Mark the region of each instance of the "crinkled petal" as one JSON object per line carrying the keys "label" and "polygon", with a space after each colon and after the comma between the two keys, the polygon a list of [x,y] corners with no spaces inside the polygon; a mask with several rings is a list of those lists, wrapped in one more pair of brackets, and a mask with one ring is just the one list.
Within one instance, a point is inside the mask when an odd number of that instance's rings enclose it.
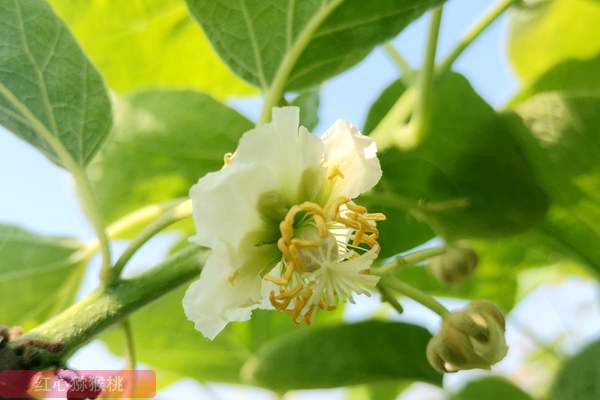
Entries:
{"label": "crinkled petal", "polygon": [[245,321],[250,318],[252,310],[258,307],[263,303],[262,294],[262,280],[260,274],[261,262],[264,262],[264,257],[257,257],[250,268],[242,268],[236,260],[236,255],[224,245],[217,245],[209,256],[202,272],[200,279],[192,283],[186,292],[183,301],[184,310],[188,319],[194,322],[195,328],[208,338],[212,340],[230,321]]}
{"label": "crinkled petal", "polygon": [[299,109],[295,107],[273,108],[272,122],[258,127],[244,134],[240,141],[233,163],[259,163],[272,171],[276,181],[276,186],[289,202],[294,203],[298,201],[298,196],[302,188],[303,181],[307,176],[314,177],[312,184],[316,186],[320,185],[325,174],[325,170],[322,166],[324,154],[323,142],[299,125]]}
{"label": "crinkled petal", "polygon": [[353,199],[374,187],[382,176],[382,170],[377,155],[376,143],[369,137],[364,135],[353,125],[346,121],[338,120],[323,134],[322,138],[325,148],[326,165],[332,172],[335,167],[339,169],[344,176],[334,179],[331,198],[343,196]]}
{"label": "crinkled petal", "polygon": [[264,225],[264,221],[257,207],[261,194],[275,189],[276,187],[271,171],[258,164],[251,164],[233,163],[220,170],[207,174],[202,178],[190,189],[190,196],[192,200],[194,222],[196,226],[196,236],[192,239],[199,244],[213,248],[218,242],[227,243],[237,249],[242,241],[249,233],[259,231]]}

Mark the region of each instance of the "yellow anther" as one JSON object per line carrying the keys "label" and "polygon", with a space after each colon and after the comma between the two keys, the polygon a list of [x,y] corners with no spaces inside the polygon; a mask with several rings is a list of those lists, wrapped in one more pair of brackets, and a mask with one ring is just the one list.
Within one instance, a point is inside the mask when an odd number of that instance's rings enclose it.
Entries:
{"label": "yellow anther", "polygon": [[332,181],[339,177],[343,179],[344,179],[344,175],[340,169],[336,166],[331,170],[327,179]]}
{"label": "yellow anther", "polygon": [[291,243],[288,247],[289,252],[291,261],[293,264],[294,268],[297,268],[301,270],[304,270],[304,264],[300,255],[300,253],[297,246]]}
{"label": "yellow anther", "polygon": [[347,202],[346,205],[350,210],[355,212],[358,213],[363,214],[367,212],[367,208],[362,206],[357,205],[351,202]]}
{"label": "yellow anther", "polygon": [[371,213],[369,214],[364,214],[364,217],[369,220],[372,221],[385,221],[387,218],[385,214],[381,213]]}
{"label": "yellow anther", "polygon": [[288,283],[289,282],[283,279],[284,278],[277,277],[270,275],[266,275],[262,278],[268,281],[272,282],[278,285],[287,285]]}
{"label": "yellow anther", "polygon": [[330,218],[334,220],[339,213],[339,208],[344,204],[348,202],[350,200],[346,197],[341,197],[333,201],[329,207]]}
{"label": "yellow anther", "polygon": [[351,219],[340,216],[339,216],[335,218],[335,221],[339,222],[347,226],[348,227],[358,230],[360,229],[362,225],[357,221],[351,220]]}
{"label": "yellow anther", "polygon": [[320,246],[320,242],[316,241],[306,240],[294,238],[293,240],[292,238],[291,244],[294,245],[299,248],[319,248]]}
{"label": "yellow anther", "polygon": [[325,213],[324,209],[319,206],[318,204],[311,202],[305,202],[299,205],[301,210],[306,212],[310,212],[316,215],[318,215],[322,217],[325,217]]}
{"label": "yellow anther", "polygon": [[323,238],[327,237],[328,233],[328,230],[324,217],[320,215],[315,214],[313,215],[317,228],[318,228],[320,237]]}
{"label": "yellow anther", "polygon": [[234,159],[235,155],[234,153],[228,152],[229,153],[225,153],[223,159],[224,157],[224,167],[228,166],[231,162]]}
{"label": "yellow anther", "polygon": [[365,233],[365,232],[362,226],[355,234],[353,238],[353,246],[359,246]]}

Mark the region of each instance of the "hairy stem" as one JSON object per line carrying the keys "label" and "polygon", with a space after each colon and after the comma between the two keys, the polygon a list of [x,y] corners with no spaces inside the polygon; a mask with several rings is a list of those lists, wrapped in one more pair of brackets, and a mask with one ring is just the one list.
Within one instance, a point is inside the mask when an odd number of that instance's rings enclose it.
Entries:
{"label": "hairy stem", "polygon": [[187,200],[178,204],[165,212],[163,215],[148,226],[133,240],[121,256],[117,261],[112,269],[110,284],[113,284],[119,280],[122,272],[127,263],[140,248],[149,240],[157,234],[169,226],[181,220],[191,216],[192,212],[192,207],[191,200]]}
{"label": "hairy stem", "polygon": [[435,70],[435,61],[443,8],[440,6],[433,10],[431,16],[426,49],[424,61],[420,73],[418,86],[419,88],[416,106],[411,123],[412,129],[413,144],[419,143],[427,129],[429,118],[429,107],[431,95],[433,79]]}
{"label": "hairy stem", "polygon": [[450,313],[446,308],[434,298],[419,290],[393,277],[388,277],[384,279],[383,284],[391,289],[416,301],[439,315],[443,318]]}
{"label": "hairy stem", "polygon": [[501,0],[479,21],[465,34],[451,52],[439,66],[437,70],[438,73],[442,74],[450,70],[455,61],[458,59],[465,49],[469,47],[479,36],[483,32],[499,17],[514,4],[515,4],[517,0]]}
{"label": "hairy stem", "polygon": [[375,275],[383,276],[395,272],[398,268],[416,264],[427,259],[446,253],[446,247],[435,247],[432,248],[414,252],[404,256],[398,256],[395,260],[390,263],[377,268],[373,268],[370,272]]}
{"label": "hairy stem", "polygon": [[[58,315],[52,318],[11,343],[12,348],[20,347],[39,353],[37,368],[58,365],[78,349],[104,330],[145,305],[198,276],[204,263],[207,251],[197,246],[189,246],[170,257],[151,270],[137,277],[120,281],[117,285],[98,290]],[[46,350],[30,344],[33,341],[57,344],[54,351]]]}

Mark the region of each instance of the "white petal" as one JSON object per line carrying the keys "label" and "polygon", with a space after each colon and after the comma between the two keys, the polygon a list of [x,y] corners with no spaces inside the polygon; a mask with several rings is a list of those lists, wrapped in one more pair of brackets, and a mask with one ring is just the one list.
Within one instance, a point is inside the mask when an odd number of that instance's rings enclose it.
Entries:
{"label": "white petal", "polygon": [[323,142],[302,127],[299,128],[299,109],[295,107],[273,108],[272,122],[258,127],[244,134],[240,141],[233,163],[259,163],[270,170],[275,178],[277,186],[290,203],[298,202],[298,195],[302,189],[301,185],[303,177],[312,172],[315,176],[313,186],[320,185],[326,172],[321,164],[324,156]]}
{"label": "white petal", "polygon": [[250,318],[252,310],[260,306],[263,301],[261,292],[262,286],[260,272],[262,257],[258,256],[253,260],[245,263],[251,263],[252,267],[243,267],[236,259],[236,255],[224,245],[217,245],[208,258],[199,280],[192,283],[186,292],[183,302],[184,311],[188,319],[195,323],[195,328],[211,340],[231,321],[245,321]]}
{"label": "white petal", "polygon": [[265,225],[257,208],[260,195],[275,188],[271,171],[257,164],[249,164],[233,163],[218,171],[210,173],[199,180],[190,190],[190,196],[192,200],[194,221],[197,233],[193,240],[199,244],[213,248],[219,242],[229,243],[235,249],[239,248],[241,242],[249,233],[258,231]]}
{"label": "white petal", "polygon": [[330,169],[339,168],[344,177],[339,177],[335,179],[331,197],[336,198],[340,196],[345,196],[352,199],[374,187],[381,177],[382,173],[379,161],[377,157],[377,150],[375,142],[369,137],[364,135],[353,125],[346,121],[338,120],[323,134],[322,139],[325,145],[326,163]]}

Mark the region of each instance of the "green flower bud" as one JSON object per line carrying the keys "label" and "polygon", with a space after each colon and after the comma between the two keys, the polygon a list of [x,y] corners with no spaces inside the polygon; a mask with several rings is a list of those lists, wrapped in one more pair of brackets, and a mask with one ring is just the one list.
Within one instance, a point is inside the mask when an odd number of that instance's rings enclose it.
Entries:
{"label": "green flower bud", "polygon": [[439,280],[447,284],[454,284],[460,282],[471,274],[476,268],[478,261],[478,257],[474,250],[464,245],[457,245],[448,248],[444,254],[435,257],[431,259],[428,265],[429,271]]}
{"label": "green flower bud", "polygon": [[508,350],[505,340],[505,321],[503,315],[493,304],[485,301],[475,301],[463,309],[452,313],[443,320],[439,333],[430,340],[427,349],[427,357],[431,365],[441,372],[450,372],[478,368],[487,369],[504,358]]}

